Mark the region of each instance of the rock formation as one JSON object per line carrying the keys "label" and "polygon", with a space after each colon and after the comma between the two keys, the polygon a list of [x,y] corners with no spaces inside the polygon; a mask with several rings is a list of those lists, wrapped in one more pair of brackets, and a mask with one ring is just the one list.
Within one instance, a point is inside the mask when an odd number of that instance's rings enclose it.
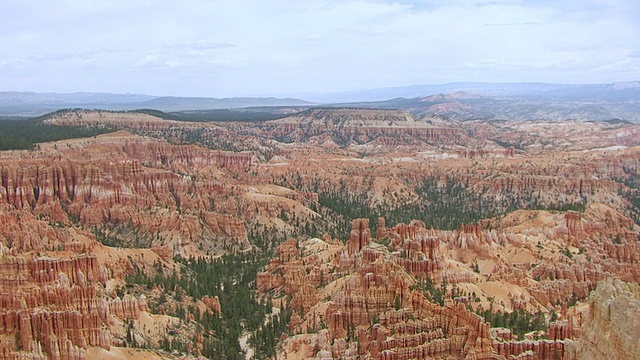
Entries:
{"label": "rock formation", "polygon": [[[425,358],[441,356],[488,358],[492,356],[546,360],[559,358],[576,359],[577,350],[566,350],[584,334],[584,325],[581,331],[582,315],[570,315],[566,308],[568,302],[587,298],[598,282],[615,273],[628,274],[623,262],[617,267],[602,266],[608,261],[595,260],[585,261],[580,253],[575,260],[565,255],[555,263],[543,261],[531,267],[534,257],[522,264],[513,264],[499,256],[503,249],[528,246],[516,235],[506,230],[488,230],[479,225],[463,225],[459,231],[428,230],[419,220],[387,228],[384,219],[378,220],[381,229],[375,232],[390,240],[388,248],[375,242],[371,237],[367,219],[355,219],[347,244],[330,252],[334,257],[330,264],[317,260],[328,255],[308,248],[308,244],[290,240],[278,247],[278,258],[272,260],[266,271],[258,274],[258,289],[262,294],[280,289],[292,299],[291,306],[297,311],[290,326],[294,334],[305,334],[326,327],[326,332],[316,335],[313,357],[367,356],[386,359]],[[490,326],[466,307],[478,304],[470,301],[468,292],[441,306],[430,301],[416,288],[420,281],[429,280],[453,293],[456,287],[475,289],[472,298],[479,295],[475,292],[490,283],[481,276],[486,271],[490,279],[515,288],[500,303],[509,310],[524,309],[532,312],[561,303],[563,320],[551,323],[545,339],[535,340],[517,339],[512,335],[489,331]],[[608,231],[605,226],[581,230],[580,245],[592,247],[593,241]],[[577,228],[573,221],[581,218],[570,212],[557,215],[556,227]],[[538,229],[553,237],[561,250],[567,245],[564,233]],[[490,260],[496,263],[492,269],[470,266],[473,261],[479,263]],[[452,265],[451,257],[467,261],[467,269]],[[351,356],[350,344],[355,339],[360,345]],[[464,334],[464,340],[451,334]],[[530,226],[527,233],[535,236]],[[633,257],[621,257],[632,262]],[[458,326],[466,330],[453,330]]]}
{"label": "rock formation", "polygon": [[[220,180],[203,175],[202,181],[197,181],[198,174],[194,169],[204,172],[214,169],[234,169],[241,172],[251,166],[252,158],[250,154],[227,153],[190,146],[175,146],[159,141],[132,136],[128,134],[104,135],[93,140],[91,146],[102,150],[66,148],[57,151],[61,154],[52,158],[44,154],[19,160],[0,158],[0,202],[11,205],[15,209],[30,211],[58,222],[67,223],[71,220],[92,228],[107,226],[135,228],[146,243],[159,247],[169,245],[175,252],[184,256],[195,252],[205,239],[221,240],[208,246],[246,249],[249,245],[245,225],[237,216],[237,208],[231,216],[224,207],[226,198],[243,195],[237,190],[233,191]],[[22,250],[44,250],[33,247],[35,242],[27,236],[20,236]],[[112,136],[120,136],[124,142],[122,146],[114,144]],[[190,176],[178,174],[183,170],[193,172]]]}
{"label": "rock formation", "polygon": [[295,140],[302,141],[311,137],[328,136],[337,139],[352,140],[357,143],[364,143],[375,141],[380,144],[388,145],[426,142],[457,142],[464,137],[464,133],[456,129],[434,126],[420,119],[416,119],[407,111],[363,109],[311,109],[284,119],[270,121],[265,124],[264,129],[270,136],[279,137],[288,137]]}
{"label": "rock formation", "polygon": [[[577,314],[601,281],[615,277],[630,283],[640,283],[637,188],[640,159],[640,126],[631,124],[474,121],[458,123],[440,117],[418,117],[402,110],[313,109],[285,119],[256,124],[174,122],[140,114],[73,111],[56,115],[49,124],[112,127],[121,131],[90,138],[39,144],[33,151],[0,151],[0,358],[87,358],[92,349],[126,344],[121,329],[142,317],[158,331],[167,331],[166,315],[148,315],[162,288],[144,289],[146,296],[122,293],[125,275],[153,267],[171,269],[174,255],[204,257],[262,246],[266,248],[287,237],[256,281],[258,291],[292,307],[291,334],[278,348],[299,358],[465,358],[574,359],[600,355],[633,356],[635,350],[618,325],[632,326],[594,302],[584,316]],[[493,328],[474,312],[487,310],[541,312],[550,321],[553,310],[561,317],[550,323],[548,333],[524,334]],[[619,301],[631,303],[635,289],[613,286],[612,299],[599,299],[620,313]],[[202,311],[221,312],[220,298],[205,297],[197,304]],[[346,237],[346,245],[327,236],[317,240],[326,232]],[[605,329],[608,341],[603,343],[595,328]],[[260,244],[263,235],[270,235],[271,244]],[[352,216],[378,218],[377,224]],[[204,345],[200,335],[192,350]]]}
{"label": "rock formation", "polygon": [[[377,257],[372,255],[377,245],[370,243],[368,222],[365,218],[353,221],[353,230],[347,245],[332,252],[336,262],[342,263],[344,257],[356,259],[348,262],[356,267],[330,277],[332,292],[327,294],[331,300],[323,301],[319,295],[324,292],[322,285],[315,280],[316,276],[328,264],[312,260],[319,257],[319,253],[308,253],[307,244],[299,245],[303,251],[298,251],[293,241],[284,243],[278,250],[279,256],[277,261],[270,264],[267,271],[258,275],[258,287],[262,293],[274,288],[280,282],[272,280],[274,276],[282,276],[283,291],[292,297],[291,307],[301,310],[292,318],[292,329],[294,334],[312,332],[317,328],[327,327],[317,334],[313,354],[314,358],[337,357],[355,358],[361,356],[384,359],[415,359],[448,356],[479,359],[491,357],[492,349],[489,327],[480,317],[472,313],[461,303],[441,307],[428,301],[422,292],[413,289],[416,284],[409,272],[405,271],[396,257],[382,249]],[[352,346],[356,340],[360,346]],[[328,273],[337,270],[328,268]]]}
{"label": "rock formation", "polygon": [[350,234],[350,237],[347,243],[347,250],[350,256],[361,251],[364,246],[368,245],[371,240],[371,232],[369,226],[369,219],[357,219],[353,221],[352,226],[352,230]]}
{"label": "rock formation", "polygon": [[2,354],[11,358],[33,354],[45,356],[50,359],[85,359],[87,347],[100,347],[108,350],[111,345],[110,325],[114,322],[114,316],[122,319],[138,317],[141,311],[147,311],[145,297],[135,298],[130,295],[108,301],[105,296],[103,288],[108,279],[107,272],[99,265],[96,257],[83,255],[68,259],[36,258],[29,260],[27,258],[4,255],[0,257],[0,281],[3,285],[0,291],[0,303],[3,309],[0,315],[0,333],[10,336],[16,341],[2,342]]}
{"label": "rock formation", "polygon": [[625,283],[618,280],[609,279],[600,283],[589,299],[590,310],[584,320],[581,330],[581,338],[576,341],[569,341],[567,345],[567,352],[566,359],[640,359],[640,342],[638,337],[640,333],[640,287],[636,284]]}

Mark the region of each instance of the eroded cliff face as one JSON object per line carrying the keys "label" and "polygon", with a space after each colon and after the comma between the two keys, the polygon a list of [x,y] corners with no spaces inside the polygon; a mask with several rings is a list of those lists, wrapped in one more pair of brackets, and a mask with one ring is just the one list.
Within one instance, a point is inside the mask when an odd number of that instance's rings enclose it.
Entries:
{"label": "eroded cliff face", "polygon": [[[222,248],[245,248],[249,246],[246,229],[242,218],[238,216],[238,203],[233,199],[242,196],[243,190],[233,187],[230,174],[241,173],[251,166],[252,158],[250,154],[213,151],[189,145],[177,146],[160,141],[119,132],[92,139],[64,143],[42,144],[40,152],[24,152],[15,157],[0,157],[0,201],[18,210],[28,211],[50,221],[65,224],[75,223],[89,228],[104,229],[104,237],[127,238],[127,233],[135,232],[138,239],[136,246],[165,247],[184,256],[201,252],[215,252]],[[39,250],[24,237],[16,234],[16,250]]]}
{"label": "eroded cliff face", "polygon": [[0,315],[0,332],[2,336],[0,352],[4,358],[24,358],[73,359],[87,359],[87,348],[97,347],[109,350],[112,344],[111,328],[117,321],[138,318],[141,312],[148,310],[145,297],[136,298],[128,294],[122,298],[106,296],[105,288],[112,275],[99,262],[95,255],[78,255],[65,257],[33,256],[13,256],[6,253],[6,249],[0,249],[0,303],[3,309]]}
{"label": "eroded cliff face", "polygon": [[360,144],[374,142],[379,145],[390,146],[431,142],[442,143],[446,142],[453,143],[461,142],[466,136],[465,132],[449,127],[436,126],[423,119],[416,119],[410,112],[395,110],[336,109],[311,109],[284,119],[266,122],[257,134],[304,143],[309,142],[325,143],[329,141],[345,146],[352,142]]}
{"label": "eroded cliff face", "polygon": [[108,126],[118,128],[136,129],[150,131],[168,131],[175,128],[216,129],[220,128],[212,124],[202,123],[184,122],[162,119],[148,114],[132,112],[119,112],[103,111],[81,110],[71,110],[64,112],[58,112],[44,121],[48,124],[66,126]]}
{"label": "eroded cliff face", "polygon": [[609,279],[600,283],[588,299],[589,311],[583,321],[583,325],[581,329],[582,334],[580,340],[568,342],[565,359],[640,359],[640,287],[635,283],[626,283],[619,280]]}

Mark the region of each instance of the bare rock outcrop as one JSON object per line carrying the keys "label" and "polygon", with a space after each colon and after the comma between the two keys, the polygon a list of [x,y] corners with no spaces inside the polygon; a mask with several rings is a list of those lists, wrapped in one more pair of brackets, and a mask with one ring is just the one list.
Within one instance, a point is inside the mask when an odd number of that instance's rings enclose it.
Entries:
{"label": "bare rock outcrop", "polygon": [[364,246],[368,245],[371,240],[371,232],[369,226],[369,219],[357,219],[352,221],[352,228],[349,239],[347,243],[347,250],[350,255],[360,252]]}
{"label": "bare rock outcrop", "polygon": [[597,288],[592,293],[589,299],[590,310],[583,322],[580,340],[567,342],[567,351],[564,359],[640,359],[640,287],[636,284],[622,282],[618,280],[609,279],[598,284]]}

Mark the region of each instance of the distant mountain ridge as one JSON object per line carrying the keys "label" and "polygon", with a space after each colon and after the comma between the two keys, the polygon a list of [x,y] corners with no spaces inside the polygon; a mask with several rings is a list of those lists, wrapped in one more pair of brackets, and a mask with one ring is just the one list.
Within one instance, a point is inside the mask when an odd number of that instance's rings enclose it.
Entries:
{"label": "distant mountain ridge", "polygon": [[253,107],[284,106],[310,106],[315,104],[313,103],[298,99],[288,98],[262,97],[244,97],[220,98],[185,97],[159,97],[145,102],[146,107],[166,111],[193,110],[227,109]]}
{"label": "distant mountain ridge", "polygon": [[433,84],[392,87],[324,94],[311,94],[302,97],[311,101],[322,103],[375,101],[386,100],[396,98],[415,98],[438,94],[461,92],[473,93],[490,96],[524,96],[547,97],[576,97],[593,96],[613,98],[626,98],[633,97],[637,100],[640,95],[640,81],[631,81],[627,82],[618,82],[606,84],[562,84],[540,83],[496,83],[474,82],[458,82],[442,84]]}
{"label": "distant mountain ridge", "polygon": [[247,97],[221,98],[193,97],[163,97],[137,94],[79,93],[66,94],[23,92],[0,92],[0,115],[36,116],[64,108],[78,108],[112,110],[152,109],[169,112],[227,109],[290,107],[302,110],[308,107],[349,107],[379,109],[396,109],[409,111],[415,116],[435,116],[455,120],[561,120],[574,119],[599,121],[617,119],[640,123],[640,80],[605,84],[495,83],[456,83],[385,88],[332,94],[308,94],[301,98]]}
{"label": "distant mountain ridge", "polygon": [[573,99],[559,98],[547,98],[516,96],[509,97],[485,96],[459,92],[451,94],[438,94],[425,97],[408,99],[404,98],[397,98],[384,101],[347,103],[337,104],[332,106],[380,109],[406,109],[416,116],[435,116],[459,121],[478,120],[574,120],[601,121],[617,119],[636,123],[640,122],[640,96],[627,100],[616,100],[580,98]]}
{"label": "distant mountain ridge", "polygon": [[11,115],[34,116],[65,108],[81,108],[111,110],[131,110],[147,108],[164,111],[225,109],[253,107],[280,106],[309,106],[314,104],[303,100],[290,98],[258,97],[213,98],[197,97],[162,97],[139,94],[118,94],[85,92],[71,93],[52,93],[12,92],[0,92],[0,115]]}
{"label": "distant mountain ridge", "polygon": [[[440,85],[430,85],[372,90],[366,97],[370,99],[384,93],[387,97],[379,101],[361,101],[343,102],[331,106],[388,109],[403,109],[411,111],[415,116],[439,116],[455,120],[565,120],[574,119],[599,121],[617,119],[635,122],[640,122],[640,81],[606,84],[589,84],[585,85],[532,83],[510,84],[468,83],[456,83]],[[364,96],[365,92],[354,95]]]}

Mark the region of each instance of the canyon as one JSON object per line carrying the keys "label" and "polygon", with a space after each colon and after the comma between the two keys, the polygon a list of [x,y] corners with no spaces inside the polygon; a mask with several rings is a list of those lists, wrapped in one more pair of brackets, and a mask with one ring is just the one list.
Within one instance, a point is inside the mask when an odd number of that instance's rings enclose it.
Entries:
{"label": "canyon", "polygon": [[[328,109],[320,108],[265,122],[191,122],[168,120],[142,113],[75,110],[55,113],[43,121],[48,126],[102,128],[107,134],[37,144],[33,150],[0,151],[0,354],[1,359],[49,359],[134,358],[131,347],[148,358],[210,357],[212,342],[222,337],[204,323],[234,319],[228,299],[230,287],[252,289],[251,299],[271,310],[255,325],[254,337],[289,314],[285,329],[272,348],[280,359],[426,359],[430,358],[501,359],[589,359],[614,354],[620,358],[639,358],[636,305],[640,280],[640,125],[605,121],[457,121],[434,115],[422,116],[402,110]],[[207,294],[184,284],[199,268],[187,259],[226,260],[235,253],[246,263],[265,265],[251,279],[217,279]],[[496,319],[515,313],[532,317],[527,330]],[[257,348],[259,341],[252,339],[256,358],[268,357]],[[171,278],[168,284],[150,281]]]}

